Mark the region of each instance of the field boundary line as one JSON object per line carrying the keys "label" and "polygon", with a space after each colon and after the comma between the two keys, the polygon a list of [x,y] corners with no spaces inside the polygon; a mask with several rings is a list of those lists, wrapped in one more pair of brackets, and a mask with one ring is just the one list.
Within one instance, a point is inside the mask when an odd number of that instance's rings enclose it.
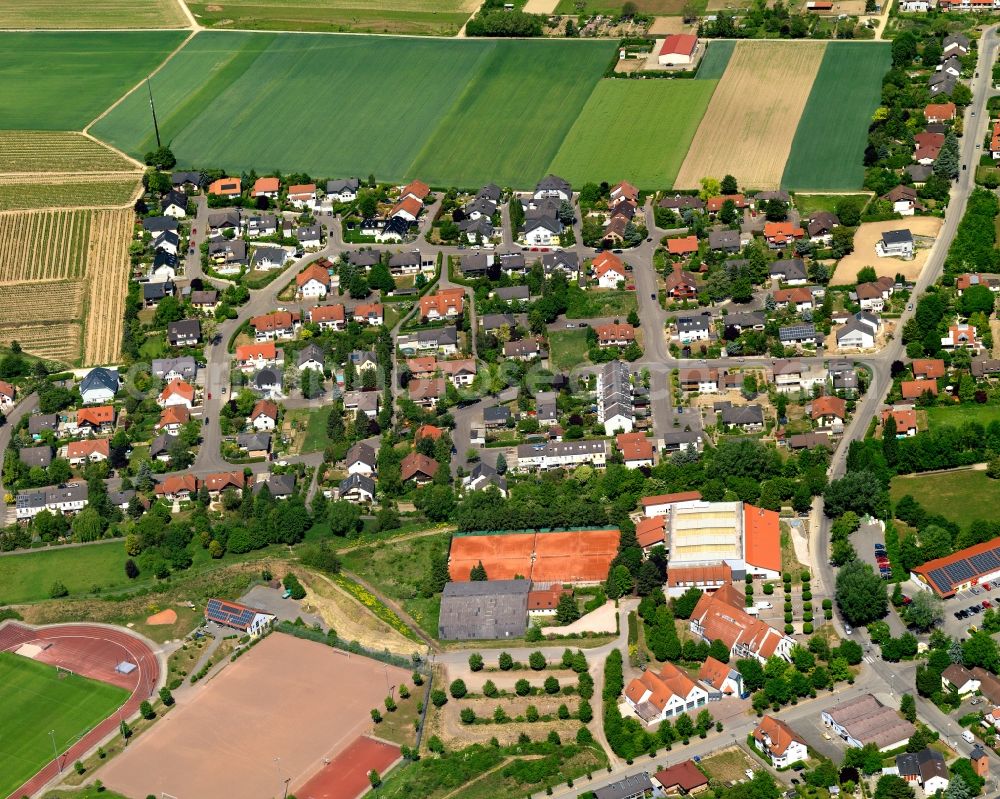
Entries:
{"label": "field boundary line", "polygon": [[[160,72],[198,33],[198,30],[190,30],[189,34],[173,51],[168,54],[160,64],[120,97],[110,106],[83,128],[81,132],[98,143],[104,144],[134,162],[140,164],[137,160],[122,152],[112,145],[92,135],[89,131],[96,123],[100,121],[151,78]],[[177,30],[189,30],[184,27]]]}
{"label": "field boundary line", "polygon": [[177,1],[182,13],[188,21],[192,30],[196,32],[203,29],[203,27],[197,20],[189,8],[184,0],[177,0]]}

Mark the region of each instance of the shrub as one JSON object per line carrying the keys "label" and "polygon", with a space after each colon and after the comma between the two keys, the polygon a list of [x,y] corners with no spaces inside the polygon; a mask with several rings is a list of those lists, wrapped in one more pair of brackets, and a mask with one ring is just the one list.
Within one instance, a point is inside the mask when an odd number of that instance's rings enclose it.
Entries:
{"label": "shrub", "polygon": [[802,597],[803,601],[812,601],[812,596],[811,591],[807,588],[802,591]]}
{"label": "shrub", "polygon": [[150,702],[143,700],[140,705],[139,710],[140,714],[144,719],[149,720],[155,718],[155,713]]}
{"label": "shrub", "polygon": [[530,685],[527,680],[522,678],[518,680],[515,684],[515,691],[519,696],[523,696],[527,695],[530,691]]}
{"label": "shrub", "polygon": [[786,585],[791,583],[792,577],[790,573],[786,572],[782,574],[782,577],[783,581]]}
{"label": "shrub", "polygon": [[470,670],[474,672],[482,671],[484,664],[483,659],[480,653],[471,653],[468,659]]}
{"label": "shrub", "polygon": [[484,684],[483,689],[483,693],[486,697],[493,698],[497,696],[499,692],[495,684],[492,680],[487,680]]}
{"label": "shrub", "polygon": [[463,680],[459,679],[455,679],[449,686],[449,691],[453,698],[460,699],[464,697],[467,693],[467,687]]}
{"label": "shrub", "polygon": [[532,705],[528,705],[525,712],[525,717],[528,722],[537,722],[539,719],[539,714],[536,706]]}
{"label": "shrub", "polygon": [[546,693],[552,695],[558,693],[560,688],[558,680],[553,676],[549,676],[544,682],[543,686]]}
{"label": "shrub", "polygon": [[801,581],[807,584],[810,582],[811,578],[810,572],[807,570],[803,570],[800,576]]}
{"label": "shrub", "polygon": [[415,686],[420,686],[423,682],[423,677],[420,673],[415,671],[412,676],[412,680]]}
{"label": "shrub", "polygon": [[499,657],[498,662],[499,668],[504,671],[510,670],[513,666],[513,658],[508,652],[502,652]]}
{"label": "shrub", "polygon": [[803,611],[808,612],[812,611],[813,609],[812,603],[808,601],[807,601],[803,603]]}
{"label": "shrub", "polygon": [[475,713],[472,708],[466,707],[461,710],[460,717],[462,722],[466,724],[470,724],[474,723],[475,719]]}
{"label": "shrub", "polygon": [[82,775],[86,770],[82,762],[78,760],[75,762],[74,767],[75,771],[79,774]]}
{"label": "shrub", "polygon": [[810,622],[805,622],[803,625],[803,634],[813,634],[813,624]]}
{"label": "shrub", "polygon": [[774,591],[774,587],[772,583],[769,582],[764,584],[763,591],[765,595],[773,595]]}
{"label": "shrub", "polygon": [[510,719],[508,715],[502,706],[497,706],[494,712],[493,716],[495,723],[504,723],[509,721]]}
{"label": "shrub", "polygon": [[829,609],[825,609],[827,610],[824,610],[824,617],[826,621],[832,620],[833,616],[833,611]]}
{"label": "shrub", "polygon": [[785,601],[783,609],[785,613],[791,613],[793,610],[793,606],[791,601]]}
{"label": "shrub", "polygon": [[570,716],[570,712],[566,704],[561,704],[558,709],[557,712],[559,719],[564,720],[568,719]]}
{"label": "shrub", "polygon": [[384,701],[384,704],[388,712],[395,712],[397,708],[397,704],[391,696],[387,696]]}
{"label": "shrub", "polygon": [[443,690],[436,689],[431,692],[430,698],[435,707],[439,708],[448,702],[447,696]]}
{"label": "shrub", "polygon": [[806,622],[812,622],[813,620],[813,614],[810,612],[804,612],[803,615],[803,621]]}
{"label": "shrub", "polygon": [[786,634],[791,635],[794,633],[794,628],[792,624],[788,623],[786,623],[784,629]]}
{"label": "shrub", "polygon": [[55,581],[50,588],[49,593],[50,598],[60,598],[68,596],[69,592],[68,588],[60,581]]}
{"label": "shrub", "polygon": [[833,604],[831,599],[823,599],[822,602],[822,606],[824,610],[828,610],[832,609]]}
{"label": "shrub", "polygon": [[370,710],[372,720],[376,725],[382,721],[382,717],[381,713],[376,707]]}
{"label": "shrub", "polygon": [[791,623],[793,620],[793,614],[790,612],[785,612],[784,617],[786,624]]}
{"label": "shrub", "polygon": [[402,699],[406,699],[410,697],[410,691],[404,683],[399,686],[399,694]]}
{"label": "shrub", "polygon": [[530,654],[529,659],[529,665],[532,670],[539,671],[545,669],[546,665],[546,657],[539,651],[535,651]]}

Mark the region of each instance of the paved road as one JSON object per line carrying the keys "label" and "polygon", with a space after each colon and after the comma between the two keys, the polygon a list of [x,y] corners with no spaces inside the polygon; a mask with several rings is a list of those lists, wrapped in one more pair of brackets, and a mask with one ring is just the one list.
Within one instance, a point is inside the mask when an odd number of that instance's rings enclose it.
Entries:
{"label": "paved road", "polygon": [[[5,453],[10,442],[13,430],[23,417],[37,410],[39,401],[37,394],[33,393],[18,402],[11,411],[6,414],[6,423],[0,426],[0,459]],[[0,507],[0,529],[15,518],[15,509],[3,503]],[[5,497],[5,491],[2,482],[2,470],[0,470],[0,501]]]}

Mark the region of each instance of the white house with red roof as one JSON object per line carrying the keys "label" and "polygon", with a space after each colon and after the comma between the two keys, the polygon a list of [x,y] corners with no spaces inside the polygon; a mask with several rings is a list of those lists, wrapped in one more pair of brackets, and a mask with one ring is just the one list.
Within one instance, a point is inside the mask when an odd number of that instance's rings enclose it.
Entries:
{"label": "white house with red roof", "polygon": [[297,293],[304,298],[324,298],[328,292],[330,287],[330,278],[329,271],[314,262],[309,265],[296,276]]}
{"label": "white house with red roof", "polygon": [[644,514],[648,518],[667,514],[679,503],[686,502],[701,501],[701,491],[694,490],[669,494],[646,497],[641,500]]}
{"label": "white house with red roof", "polygon": [[16,391],[15,387],[11,384],[5,381],[0,381],[0,410],[5,412],[9,410],[13,407]]}
{"label": "white house with red roof", "polygon": [[773,716],[765,715],[752,733],[755,747],[768,757],[775,768],[786,768],[800,761],[805,761],[809,758],[805,741],[786,724]]}
{"label": "white house with red roof", "polygon": [[182,405],[189,410],[193,407],[194,402],[195,390],[193,386],[180,378],[175,378],[166,385],[159,395],[157,402],[161,408],[173,405]]}
{"label": "white house with red roof", "polygon": [[627,281],[627,272],[621,259],[609,252],[602,252],[593,261],[593,269],[600,288],[613,289],[617,288],[620,282]]}
{"label": "white house with red roof", "polygon": [[730,583],[726,583],[710,594],[706,593],[699,600],[689,620],[690,630],[708,643],[719,639],[728,647],[734,658],[754,658],[763,663],[770,657],[775,655],[790,661],[790,652],[795,643],[793,639],[744,612],[745,596]]}
{"label": "white house with red roof", "polygon": [[639,718],[647,724],[653,724],[684,713],[693,711],[706,705],[708,701],[708,692],[672,663],[665,662],[659,672],[648,670],[639,677],[631,681],[625,689],[625,700]]}
{"label": "white house with red roof", "polygon": [[697,36],[690,34],[673,34],[666,37],[660,47],[658,55],[658,63],[662,66],[688,66],[694,63],[699,44]]}
{"label": "white house with red roof", "polygon": [[300,184],[288,186],[287,201],[296,208],[315,207],[317,196],[316,192],[317,188],[315,183]]}
{"label": "white house with red roof", "polygon": [[236,359],[241,370],[245,372],[257,371],[267,366],[272,366],[276,365],[277,352],[275,343],[271,341],[265,341],[236,347]]}

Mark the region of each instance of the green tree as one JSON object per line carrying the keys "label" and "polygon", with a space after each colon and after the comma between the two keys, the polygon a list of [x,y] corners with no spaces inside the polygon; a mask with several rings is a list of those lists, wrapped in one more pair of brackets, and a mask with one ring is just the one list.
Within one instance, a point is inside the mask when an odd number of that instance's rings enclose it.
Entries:
{"label": "green tree", "polygon": [[577,620],[580,616],[580,612],[576,601],[571,593],[563,593],[560,597],[556,611],[556,621],[560,624],[565,625]]}
{"label": "green tree", "polygon": [[484,666],[483,656],[477,652],[474,653],[470,654],[468,661],[469,665],[471,671],[476,672],[481,671]]}
{"label": "green tree", "polygon": [[861,626],[881,618],[888,612],[888,599],[884,582],[876,575],[869,564],[855,560],[844,565],[837,574],[835,599],[846,620],[851,624]]}
{"label": "green tree", "polygon": [[450,684],[449,689],[450,693],[453,698],[460,699],[464,697],[467,693],[467,689],[466,685],[462,679],[456,679]]}
{"label": "green tree", "polygon": [[529,656],[529,665],[532,670],[540,671],[545,669],[547,664],[545,656],[539,651],[534,651]]}
{"label": "green tree", "polygon": [[912,723],[916,721],[916,705],[915,698],[909,693],[901,695],[900,706],[900,712],[903,716],[905,718]]}

